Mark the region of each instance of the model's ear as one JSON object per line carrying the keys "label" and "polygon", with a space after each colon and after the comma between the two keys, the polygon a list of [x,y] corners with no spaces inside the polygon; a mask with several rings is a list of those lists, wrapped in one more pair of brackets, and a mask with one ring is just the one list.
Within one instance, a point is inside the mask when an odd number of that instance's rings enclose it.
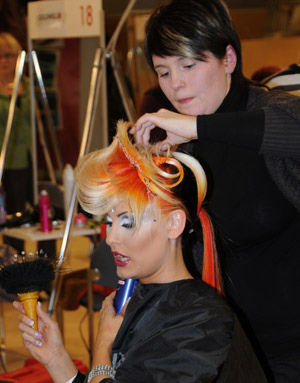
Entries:
{"label": "model's ear", "polygon": [[180,236],[184,230],[186,223],[186,215],[184,211],[180,209],[179,209],[172,211],[169,216],[167,226],[168,224],[168,235],[169,239],[175,239],[179,237],[181,237]]}
{"label": "model's ear", "polygon": [[236,66],[237,60],[237,56],[235,51],[233,47],[229,44],[226,48],[226,53],[223,60],[225,66],[225,70],[227,74],[232,74]]}

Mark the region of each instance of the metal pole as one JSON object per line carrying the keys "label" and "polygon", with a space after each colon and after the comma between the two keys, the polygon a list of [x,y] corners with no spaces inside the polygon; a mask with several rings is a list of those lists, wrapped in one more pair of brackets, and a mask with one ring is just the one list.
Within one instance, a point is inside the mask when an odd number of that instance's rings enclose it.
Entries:
{"label": "metal pole", "polygon": [[55,171],[51,161],[50,155],[47,147],[46,140],[44,133],[43,125],[42,123],[41,114],[38,105],[36,105],[36,119],[39,136],[39,139],[42,150],[43,151],[49,175],[50,181],[54,184],[58,183],[56,181]]}
{"label": "metal pole", "polygon": [[[84,154],[86,154],[94,122],[96,105],[98,98],[99,88],[103,65],[105,64],[106,56],[116,44],[119,34],[128,16],[136,1],[137,0],[131,0],[125,10],[116,28],[114,33],[105,50],[101,52],[100,48],[97,49],[95,56],[92,72],[89,97],[88,100],[86,117],[83,132],[79,156],[79,160]],[[75,208],[77,189],[76,185],[74,185],[70,202],[62,243],[60,254],[57,264],[56,276],[54,281],[49,303],[48,310],[49,315],[52,315],[55,310],[61,287],[61,277],[59,271],[65,259],[65,255],[67,252],[69,245],[70,230],[72,225]]]}
{"label": "metal pole", "polygon": [[[100,70],[101,66],[100,62],[103,62],[103,56],[99,47],[96,51],[93,65],[87,109],[79,157],[80,158],[85,154],[88,143],[90,137],[95,116],[95,107],[96,103],[95,101],[98,97],[101,74]],[[75,209],[77,189],[76,185],[74,185],[72,192],[69,208],[66,220],[60,255],[56,266],[57,270],[50,297],[48,312],[51,316],[55,309],[61,286],[61,277],[59,272],[64,261],[69,245],[69,238]]]}
{"label": "metal pole", "polygon": [[28,38],[29,60],[29,66],[30,88],[30,99],[31,103],[30,107],[31,123],[31,131],[32,153],[32,161],[33,183],[33,199],[34,205],[38,205],[38,173],[37,154],[36,131],[36,107],[35,96],[34,81],[34,77],[32,57],[32,40]]}
{"label": "metal pole", "polygon": [[[101,142],[104,147],[108,145],[109,141],[108,136],[108,115],[107,92],[107,73],[106,66],[103,60],[102,74],[100,87],[101,113],[101,120],[102,126],[101,133]],[[101,29],[99,42],[100,46],[104,52],[106,44],[105,21],[105,14],[102,6],[101,5],[100,16],[99,14],[100,19],[100,23]]]}
{"label": "metal pole", "polygon": [[134,103],[128,89],[126,82],[125,77],[122,71],[121,72],[121,67],[116,55],[116,51],[115,50],[111,52],[111,59],[113,72],[115,77],[120,94],[128,119],[131,123],[136,121],[136,112],[135,108]]}
{"label": "metal pole", "polygon": [[54,151],[59,169],[61,177],[62,178],[63,167],[63,163],[58,147],[58,145],[54,130],[54,127],[51,115],[50,108],[47,97],[44,85],[40,68],[37,56],[35,51],[32,51],[32,55],[33,63],[36,75],[39,85],[41,93],[43,105],[45,110],[46,118],[48,129],[51,139],[53,146]]}

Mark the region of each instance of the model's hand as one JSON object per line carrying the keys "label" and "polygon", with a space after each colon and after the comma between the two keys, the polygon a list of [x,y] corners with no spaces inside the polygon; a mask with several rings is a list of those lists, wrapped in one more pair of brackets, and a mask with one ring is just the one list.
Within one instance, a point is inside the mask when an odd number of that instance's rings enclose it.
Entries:
{"label": "model's hand", "polygon": [[62,382],[66,381],[76,374],[77,370],[70,357],[64,347],[60,331],[58,325],[48,314],[44,312],[39,304],[37,304],[38,328],[38,332],[32,328],[33,322],[25,313],[23,306],[21,302],[14,302],[13,306],[21,313],[19,319],[20,319],[19,328],[22,333],[23,341],[25,346],[30,352],[35,359],[45,366],[55,382]]}
{"label": "model's hand", "polygon": [[130,133],[135,135],[136,141],[137,143],[145,146],[149,145],[150,133],[156,126],[165,130],[167,134],[166,139],[156,144],[157,147],[162,150],[166,150],[168,146],[172,146],[187,142],[194,139],[197,139],[197,135],[196,116],[190,116],[181,114],[164,109],[160,109],[157,113],[148,113],[139,118],[131,130]]}
{"label": "model's hand", "polygon": [[113,304],[114,298],[116,293],[114,292],[108,296],[103,302],[102,307],[99,314],[99,320],[97,337],[97,341],[104,343],[110,347],[111,347],[113,343],[119,329],[123,321],[126,307],[125,306],[120,314],[116,314]]}

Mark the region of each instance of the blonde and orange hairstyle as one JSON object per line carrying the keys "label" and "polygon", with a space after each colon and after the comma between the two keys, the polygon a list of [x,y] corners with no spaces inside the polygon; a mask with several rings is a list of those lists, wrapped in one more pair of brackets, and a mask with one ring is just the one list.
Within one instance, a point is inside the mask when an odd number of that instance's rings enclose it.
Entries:
{"label": "blonde and orange hairstyle", "polygon": [[84,210],[90,213],[100,215],[109,212],[120,200],[124,201],[134,216],[138,226],[145,209],[154,204],[165,213],[180,208],[187,210],[184,204],[172,191],[185,178],[182,163],[189,167],[193,167],[197,178],[199,210],[206,191],[206,179],[204,171],[198,162],[191,156],[181,153],[161,152],[155,154],[151,148],[139,147],[131,141],[128,134],[129,124],[119,120],[117,127],[117,133],[111,145],[104,149],[96,151],[85,156],[80,160],[76,168],[76,180],[78,187],[78,199]]}
{"label": "blonde and orange hairstyle", "polygon": [[[108,147],[89,154],[80,159],[75,171],[78,199],[83,209],[91,214],[103,215],[109,212],[121,201],[125,203],[135,220],[135,226],[138,228],[145,213],[154,208],[160,215],[166,215],[172,211],[178,209],[184,210],[189,221],[193,224],[194,217],[198,216],[207,229],[203,230],[205,234],[204,243],[205,247],[212,255],[215,249],[210,222],[206,220],[207,216],[201,207],[206,191],[206,177],[203,169],[197,160],[188,154],[170,151],[157,153],[154,149],[149,147],[145,148],[137,145],[130,138],[128,131],[130,125],[120,120],[117,125],[117,133],[112,142]],[[187,177],[187,171],[192,174],[193,181],[196,186],[194,196],[188,196],[183,200],[176,191],[184,184]],[[187,201],[190,198],[198,199],[193,212],[187,206]],[[207,263],[204,256],[204,263],[203,270],[206,274],[210,274],[211,265],[209,271],[205,271]],[[216,260],[216,255],[211,256]]]}

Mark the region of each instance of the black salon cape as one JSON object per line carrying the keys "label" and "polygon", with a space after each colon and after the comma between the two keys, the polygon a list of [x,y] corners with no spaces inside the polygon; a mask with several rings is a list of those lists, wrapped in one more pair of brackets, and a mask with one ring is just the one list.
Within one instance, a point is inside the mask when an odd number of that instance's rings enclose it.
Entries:
{"label": "black salon cape", "polygon": [[165,284],[138,285],[128,305],[124,320],[113,345],[112,358],[113,366],[116,370],[115,382],[127,382],[149,383],[180,382],[184,383],[195,382],[211,382],[254,383],[267,382],[250,345],[233,314],[223,299],[209,286],[199,280],[188,279]]}

